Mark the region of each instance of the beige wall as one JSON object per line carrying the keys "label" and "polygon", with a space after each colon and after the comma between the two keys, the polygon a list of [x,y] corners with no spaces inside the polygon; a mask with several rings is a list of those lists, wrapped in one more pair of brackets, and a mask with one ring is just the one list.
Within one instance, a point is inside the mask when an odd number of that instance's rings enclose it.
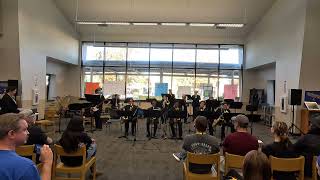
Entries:
{"label": "beige wall", "polygon": [[1,8],[2,30],[2,36],[0,36],[0,80],[5,81],[9,79],[15,79],[20,80],[20,76],[19,47],[19,43],[18,20],[18,0],[0,0],[2,10]]}
{"label": "beige wall", "polygon": [[[32,89],[35,88],[40,90],[40,101],[45,100],[46,87],[45,83],[46,71],[46,63],[47,57],[50,57],[61,60],[67,63],[74,64],[78,64],[79,43],[78,36],[73,27],[65,18],[57,8],[55,4],[52,0],[19,0],[18,12],[19,14],[19,34],[21,78],[22,82],[22,105],[25,109],[30,107],[29,101],[32,100]],[[38,106],[39,110],[44,108]],[[41,115],[43,115],[43,111],[40,111]]]}
{"label": "beige wall", "polygon": [[[249,69],[274,62],[276,63],[275,77],[276,83],[275,104],[277,109],[279,109],[280,96],[287,93],[288,89],[297,88],[299,87],[300,70],[301,64],[303,43],[306,12],[306,0],[277,0],[266,14],[249,35],[246,41],[246,57],[245,68]],[[289,122],[291,114],[289,108],[286,114],[282,114],[277,110],[276,112],[276,119]],[[287,89],[284,93],[284,82],[286,81]]]}
{"label": "beige wall", "polygon": [[47,59],[46,68],[46,74],[50,74],[54,76],[52,78],[50,91],[51,97],[62,96],[70,95],[73,96],[78,96],[79,98],[80,92],[80,66],[65,63],[61,61],[55,60],[51,59],[53,58],[49,58]]}

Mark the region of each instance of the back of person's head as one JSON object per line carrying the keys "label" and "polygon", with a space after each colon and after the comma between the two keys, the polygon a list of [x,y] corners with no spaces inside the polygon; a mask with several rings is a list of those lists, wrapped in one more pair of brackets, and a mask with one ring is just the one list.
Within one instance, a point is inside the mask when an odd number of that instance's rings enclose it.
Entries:
{"label": "back of person's head", "polygon": [[310,119],[311,123],[310,124],[311,127],[309,127],[313,130],[314,130],[318,131],[320,128],[320,114],[318,113],[313,113],[312,115],[311,113]]}
{"label": "back of person's head", "polygon": [[249,124],[249,120],[247,116],[243,115],[239,114],[241,115],[237,115],[234,119],[233,117],[235,124],[235,128],[238,129],[238,128],[247,129]]}
{"label": "back of person's head", "polygon": [[316,165],[318,174],[320,177],[320,154],[317,158],[317,159]]}
{"label": "back of person's head", "polygon": [[284,122],[276,121],[272,126],[271,131],[274,135],[279,137],[280,138],[280,142],[286,143],[288,146],[289,141],[288,134],[288,127],[286,123]]}
{"label": "back of person's head", "polygon": [[[21,126],[21,120],[23,120],[23,115],[19,114],[11,113],[5,113],[7,114],[0,115],[0,140],[3,140],[8,137],[9,133],[11,135],[13,135],[13,133],[16,133],[20,131],[22,127]],[[24,144],[27,139],[27,134],[26,132],[25,136],[16,136],[16,138],[12,140],[16,141],[14,143],[18,145]],[[26,123],[25,121],[25,128],[27,128],[28,127]]]}
{"label": "back of person's head", "polygon": [[195,120],[195,127],[198,132],[204,132],[206,131],[208,122],[207,123],[207,118],[203,116],[198,116]]}
{"label": "back of person's head", "polygon": [[84,130],[83,121],[81,117],[75,116],[70,121],[60,140],[60,144],[66,152],[73,152],[77,151],[79,146],[80,140],[80,138]]}
{"label": "back of person's head", "polygon": [[243,176],[244,180],[270,180],[272,175],[270,162],[269,161],[267,157],[263,152],[255,150],[249,151],[246,155],[244,159],[243,168]]}

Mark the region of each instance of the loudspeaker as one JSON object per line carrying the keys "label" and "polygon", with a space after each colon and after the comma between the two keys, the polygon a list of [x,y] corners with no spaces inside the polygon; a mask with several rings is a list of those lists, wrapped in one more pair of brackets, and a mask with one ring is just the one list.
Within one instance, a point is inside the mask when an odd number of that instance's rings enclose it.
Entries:
{"label": "loudspeaker", "polygon": [[290,96],[289,101],[290,99],[289,104],[292,105],[301,105],[302,93],[302,89],[290,89],[290,93],[289,98]]}

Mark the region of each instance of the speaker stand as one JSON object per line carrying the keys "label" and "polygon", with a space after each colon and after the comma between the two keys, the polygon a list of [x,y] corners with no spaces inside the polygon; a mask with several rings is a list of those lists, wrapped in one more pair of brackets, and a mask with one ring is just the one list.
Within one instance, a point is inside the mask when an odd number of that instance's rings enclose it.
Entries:
{"label": "speaker stand", "polygon": [[294,124],[294,118],[295,110],[294,109],[295,105],[292,105],[292,110],[293,108],[292,112],[293,116],[292,114],[292,119],[291,124],[288,130],[289,132],[292,136],[296,135],[298,135],[294,133],[294,130],[295,128],[300,131],[298,132],[303,135],[304,135],[304,134],[301,129]]}

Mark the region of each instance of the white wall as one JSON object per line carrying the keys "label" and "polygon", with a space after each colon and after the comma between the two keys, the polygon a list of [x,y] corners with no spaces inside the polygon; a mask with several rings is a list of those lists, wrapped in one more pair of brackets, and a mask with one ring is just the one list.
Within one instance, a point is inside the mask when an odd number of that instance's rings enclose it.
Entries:
{"label": "white wall", "polygon": [[0,10],[2,22],[2,35],[0,38],[0,81],[6,81],[9,79],[15,79],[20,80],[20,74],[19,49],[19,45],[18,22],[18,0],[0,0],[2,10]]}
{"label": "white wall", "polygon": [[[298,88],[299,86],[300,69],[301,65],[303,41],[304,37],[304,32],[306,13],[306,0],[277,0],[271,8],[248,36],[246,44],[246,57],[245,68],[251,68],[274,62],[276,63],[276,86],[275,105],[279,107],[280,96],[284,94],[284,83],[286,80],[287,89]],[[290,121],[290,113],[286,114],[281,114],[276,112],[276,119],[284,121]]]}
{"label": "white wall", "polygon": [[45,101],[45,88],[46,60],[48,56],[72,64],[78,64],[78,53],[79,45],[78,36],[71,25],[57,8],[55,4],[52,0],[19,0],[19,29],[20,51],[20,57],[22,88],[22,103],[23,107],[29,107],[32,99],[32,88],[34,88],[37,79],[38,83],[38,88],[40,91],[40,101]]}
{"label": "white wall", "polygon": [[80,75],[81,77],[80,70],[80,66],[69,64],[55,60],[52,60],[52,58],[48,58],[46,66],[46,74],[50,74],[54,76],[51,82],[51,87],[49,91],[50,91],[51,97],[62,96],[70,95],[73,96],[79,96],[80,92]]}

